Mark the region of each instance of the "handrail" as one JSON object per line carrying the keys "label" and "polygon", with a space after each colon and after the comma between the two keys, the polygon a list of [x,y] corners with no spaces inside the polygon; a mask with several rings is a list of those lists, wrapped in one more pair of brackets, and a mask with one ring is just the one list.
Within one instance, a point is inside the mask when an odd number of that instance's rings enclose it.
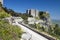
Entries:
{"label": "handrail", "polygon": [[35,32],[48,39],[49,40],[57,40],[53,38],[41,33],[33,29],[32,28],[20,23],[18,23],[22,25]]}

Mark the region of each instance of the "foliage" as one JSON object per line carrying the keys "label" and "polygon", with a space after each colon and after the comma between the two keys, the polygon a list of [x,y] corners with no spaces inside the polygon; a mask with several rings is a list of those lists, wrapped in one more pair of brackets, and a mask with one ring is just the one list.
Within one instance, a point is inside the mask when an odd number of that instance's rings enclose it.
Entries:
{"label": "foliage", "polygon": [[28,16],[28,14],[24,13],[21,15],[20,16],[25,20],[27,20]]}
{"label": "foliage", "polygon": [[40,24],[36,24],[37,29],[39,29],[40,28]]}
{"label": "foliage", "polygon": [[0,13],[0,18],[3,18],[11,16],[10,15],[3,11],[1,12]]}
{"label": "foliage", "polygon": [[12,15],[10,16],[14,16],[15,14],[15,12],[11,9],[4,8],[4,10],[8,13]]}
{"label": "foliage", "polygon": [[1,1],[0,3],[0,7],[2,7]]}
{"label": "foliage", "polygon": [[39,17],[35,17],[36,20],[40,20]]}
{"label": "foliage", "polygon": [[29,24],[30,27],[35,28],[36,28],[36,27],[35,23],[33,26],[33,24]]}
{"label": "foliage", "polygon": [[33,17],[33,16],[29,14],[28,17]]}
{"label": "foliage", "polygon": [[49,26],[48,31],[49,34],[53,33],[53,31],[52,27],[50,27]]}
{"label": "foliage", "polygon": [[3,40],[20,40],[20,39],[22,32],[21,28],[20,28],[17,26],[13,26],[8,23],[5,21],[0,20],[0,39]]}
{"label": "foliage", "polygon": [[41,27],[42,31],[45,31],[45,28],[43,27]]}
{"label": "foliage", "polygon": [[6,13],[7,11],[7,14],[10,14],[12,16],[16,16],[16,17],[20,15],[20,13],[18,13],[11,9],[7,9],[7,7],[3,7],[3,9]]}
{"label": "foliage", "polygon": [[38,15],[39,15],[39,18],[45,20],[51,16],[48,15],[50,14],[42,11],[40,11]]}
{"label": "foliage", "polygon": [[[11,14],[7,14],[4,10],[2,6],[0,6],[0,19],[3,18],[11,16],[9,15]],[[1,3],[0,5],[2,5]]]}
{"label": "foliage", "polygon": [[[23,19],[27,19],[28,15],[27,13],[21,13],[15,12],[15,11],[11,9],[7,9],[7,7],[3,7],[4,11],[11,15],[12,16],[18,17],[22,17]],[[30,14],[30,16],[31,16],[31,15]]]}
{"label": "foliage", "polygon": [[23,23],[28,24],[28,21],[26,20],[23,21],[25,22]]}
{"label": "foliage", "polygon": [[34,17],[31,15],[26,14],[28,13],[18,13],[11,9],[7,9],[7,7],[3,7],[4,11],[11,15],[11,16],[20,17],[21,17],[25,20],[27,20],[28,17]]}
{"label": "foliage", "polygon": [[60,35],[60,28],[58,24],[56,24],[54,29],[54,33],[57,35]]}

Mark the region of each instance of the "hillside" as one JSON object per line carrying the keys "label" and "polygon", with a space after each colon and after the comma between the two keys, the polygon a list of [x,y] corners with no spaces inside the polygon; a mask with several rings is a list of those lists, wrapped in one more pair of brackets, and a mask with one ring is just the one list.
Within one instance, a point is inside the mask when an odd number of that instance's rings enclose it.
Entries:
{"label": "hillside", "polygon": [[4,11],[3,7],[0,6],[0,18],[10,17],[11,15]]}
{"label": "hillside", "polygon": [[0,40],[20,40],[22,32],[21,28],[20,28],[17,26],[10,25],[10,24],[3,20],[4,21],[0,20]]}
{"label": "hillside", "polygon": [[1,6],[3,5],[0,3],[0,40],[20,40],[23,30],[22,32],[21,28],[17,27],[19,26],[14,26],[8,23],[7,21],[3,20],[2,19],[6,17],[10,17],[12,15],[8,14],[3,8],[5,8]]}

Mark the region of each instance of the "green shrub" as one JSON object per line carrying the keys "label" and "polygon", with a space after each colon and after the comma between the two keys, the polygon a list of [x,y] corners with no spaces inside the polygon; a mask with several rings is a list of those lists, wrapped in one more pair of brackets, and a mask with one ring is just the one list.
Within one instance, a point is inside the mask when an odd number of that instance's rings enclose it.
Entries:
{"label": "green shrub", "polygon": [[4,21],[1,21],[0,19],[0,39],[5,40],[20,40],[22,32],[21,28],[20,28],[17,26],[10,25],[10,24]]}
{"label": "green shrub", "polygon": [[0,18],[10,17],[9,16],[11,15],[6,13],[7,12],[2,11],[1,13],[0,11]]}

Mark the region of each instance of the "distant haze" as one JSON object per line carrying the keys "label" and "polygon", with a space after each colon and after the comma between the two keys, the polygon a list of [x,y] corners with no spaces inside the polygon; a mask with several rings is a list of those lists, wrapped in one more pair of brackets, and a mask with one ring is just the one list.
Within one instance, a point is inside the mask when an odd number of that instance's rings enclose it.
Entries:
{"label": "distant haze", "polygon": [[60,25],[60,20],[52,20],[53,23],[58,24]]}

